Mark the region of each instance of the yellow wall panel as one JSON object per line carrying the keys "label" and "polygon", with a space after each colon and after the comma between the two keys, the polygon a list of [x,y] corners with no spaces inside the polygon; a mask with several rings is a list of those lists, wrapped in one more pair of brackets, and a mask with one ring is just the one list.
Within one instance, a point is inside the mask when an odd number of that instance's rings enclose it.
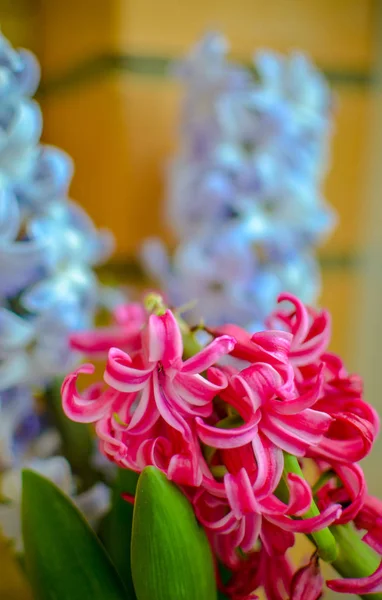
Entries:
{"label": "yellow wall panel", "polygon": [[40,12],[41,22],[40,26],[43,33],[43,45],[41,53],[45,75],[51,75],[72,67],[88,58],[105,53],[120,51],[120,32],[119,11],[121,2],[127,2],[127,0],[64,0],[40,0],[41,6]]}
{"label": "yellow wall panel", "polygon": [[368,89],[346,87],[338,90],[334,90],[338,97],[338,108],[334,117],[334,133],[331,146],[331,167],[324,184],[324,194],[328,201],[338,213],[338,224],[324,249],[325,252],[341,251],[352,251],[360,236],[359,228],[360,224],[359,216],[365,197],[366,187],[367,167],[365,155],[368,141],[371,99],[371,95]]}
{"label": "yellow wall panel", "polygon": [[163,170],[165,157],[169,156],[174,115],[177,109],[177,96],[174,87],[165,82],[147,81],[141,78],[128,77],[118,79],[111,78],[83,88],[80,94],[67,94],[47,99],[44,104],[45,126],[44,141],[61,146],[74,158],[76,171],[70,194],[90,212],[98,224],[110,227],[115,234],[118,242],[117,251],[121,255],[132,254],[144,236],[160,233]]}
{"label": "yellow wall panel", "polygon": [[342,270],[329,268],[323,270],[322,277],[322,286],[323,288],[320,300],[320,305],[330,311],[332,318],[332,337],[330,346],[330,350],[339,354],[344,360],[346,366],[351,370],[355,369],[352,363],[353,357],[354,331],[351,324],[354,313],[354,291],[360,283],[359,274],[356,270]]}
{"label": "yellow wall panel", "polygon": [[255,47],[270,47],[284,51],[300,47],[312,54],[316,60],[326,65],[365,67],[370,61],[370,34],[373,18],[373,0],[238,0],[234,2],[230,0],[195,0],[189,3],[178,0],[133,0],[120,3],[122,17],[119,26],[129,33],[126,38],[127,47],[135,52],[178,54],[184,52],[208,28],[216,28],[223,31],[230,39],[234,54],[248,57]]}

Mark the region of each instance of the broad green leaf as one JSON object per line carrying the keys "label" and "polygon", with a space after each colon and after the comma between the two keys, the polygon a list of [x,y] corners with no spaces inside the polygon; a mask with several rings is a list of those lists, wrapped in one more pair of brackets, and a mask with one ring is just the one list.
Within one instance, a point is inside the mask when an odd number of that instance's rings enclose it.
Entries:
{"label": "broad green leaf", "polygon": [[177,487],[166,479],[165,475],[153,467],[146,467],[138,480],[134,509],[131,556],[133,581],[138,600],[216,600],[217,595],[212,555],[204,532],[197,522],[190,504]]}
{"label": "broad green leaf", "polygon": [[118,469],[116,480],[113,487],[112,503],[111,510],[105,518],[102,528],[102,539],[106,548],[126,587],[130,593],[131,598],[135,598],[135,594],[133,584],[131,571],[130,556],[133,513],[133,505],[122,498],[122,494],[126,493],[133,496],[135,492],[138,478],[138,474],[132,471],[125,469]]}
{"label": "broad green leaf", "polygon": [[26,568],[36,600],[130,600],[130,599],[110,559],[101,543],[84,518],[71,501],[49,480],[30,470],[23,470],[22,522]]}

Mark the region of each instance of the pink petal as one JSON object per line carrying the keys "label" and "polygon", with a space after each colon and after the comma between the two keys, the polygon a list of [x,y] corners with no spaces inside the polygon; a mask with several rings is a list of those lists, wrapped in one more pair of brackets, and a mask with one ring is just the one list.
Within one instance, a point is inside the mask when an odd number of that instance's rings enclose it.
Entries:
{"label": "pink petal", "polygon": [[115,389],[124,392],[133,392],[142,389],[148,381],[156,365],[153,366],[148,369],[138,369],[130,366],[132,363],[130,356],[117,348],[111,348],[109,351],[107,363],[104,375],[104,381]]}
{"label": "pink petal", "polygon": [[355,518],[361,509],[365,501],[367,491],[366,484],[363,472],[359,465],[350,463],[346,465],[338,464],[334,466],[335,471],[341,480],[343,487],[335,488],[330,495],[330,502],[341,502],[341,495],[345,490],[346,496],[346,505],[337,523],[342,524],[347,523]]}
{"label": "pink petal", "polygon": [[137,434],[142,435],[151,429],[157,421],[159,417],[159,413],[155,401],[152,382],[150,381],[144,388],[142,392],[136,408],[135,409],[128,427],[129,434]]}
{"label": "pink petal", "polygon": [[182,398],[191,404],[198,406],[202,406],[211,402],[214,397],[227,385],[226,379],[222,377],[222,383],[218,385],[209,381],[200,375],[187,374],[180,372],[175,377],[173,381],[174,388]]}
{"label": "pink petal", "polygon": [[330,589],[339,593],[354,594],[360,595],[374,593],[382,591],[382,561],[376,571],[370,576],[363,578],[355,578],[331,580],[327,581],[326,584]]}
{"label": "pink petal", "polygon": [[309,329],[309,316],[307,311],[303,303],[297,298],[293,295],[289,293],[283,293],[279,295],[277,301],[280,303],[284,301],[289,301],[294,305],[295,311],[295,321],[292,332],[293,334],[293,346],[295,347],[301,344],[305,339],[308,333]]}
{"label": "pink petal", "polygon": [[300,413],[295,415],[280,415],[276,416],[263,414],[263,419],[261,422],[261,429],[266,436],[275,444],[284,450],[298,456],[303,455],[310,446],[315,446],[320,443],[332,420],[330,416],[324,413],[310,409],[306,409]]}
{"label": "pink petal", "polygon": [[153,372],[153,389],[156,405],[163,419],[172,427],[181,433],[186,438],[190,438],[189,434],[190,432],[189,427],[186,422],[179,413],[177,414],[172,410],[171,405],[177,404],[171,398],[167,397],[166,393],[159,381],[158,372]]}
{"label": "pink petal", "polygon": [[254,548],[260,533],[262,524],[262,518],[260,514],[255,513],[249,514],[244,517],[245,521],[245,533],[240,545],[241,550],[244,552],[251,552]]}
{"label": "pink petal", "polygon": [[250,400],[254,411],[260,407],[274,395],[275,391],[283,385],[283,381],[278,371],[271,366],[265,363],[257,363],[242,370],[239,374],[235,375],[231,378],[231,382],[237,392],[246,394]]}
{"label": "pink petal", "polygon": [[320,515],[302,520],[293,520],[284,515],[267,515],[267,519],[273,523],[288,531],[307,534],[315,532],[325,528],[332,524],[332,523],[338,519],[341,513],[341,506],[337,504],[329,507],[324,511]]}
{"label": "pink petal", "polygon": [[293,337],[291,333],[277,330],[268,330],[255,333],[251,338],[254,356],[253,355],[254,360],[262,362],[267,362],[274,365],[274,363],[287,363],[288,361],[290,349]]}
{"label": "pink petal", "polygon": [[308,564],[301,568],[294,574],[291,585],[291,593],[290,600],[318,600],[322,597],[323,585],[324,581],[320,569],[318,556],[314,555]]}
{"label": "pink petal", "polygon": [[66,415],[75,422],[89,423],[94,422],[103,417],[107,412],[110,406],[115,398],[115,394],[99,391],[98,395],[92,398],[87,395],[81,396],[78,391],[76,385],[79,374],[90,374],[94,373],[95,367],[91,364],[84,364],[65,378],[61,388],[62,402],[63,409]]}
{"label": "pink petal", "polygon": [[311,506],[312,498],[312,494],[311,489],[308,483],[296,474],[289,473],[287,478],[288,480],[289,495],[288,508],[288,515],[301,516],[305,514]]}
{"label": "pink petal", "polygon": [[179,485],[193,486],[197,487],[201,484],[202,476],[196,462],[192,460],[192,456],[185,456],[180,454],[176,454],[171,457],[168,467],[167,472],[168,479],[173,481]]}
{"label": "pink petal", "polygon": [[284,556],[289,548],[293,547],[296,538],[292,532],[281,529],[272,523],[265,517],[262,519],[262,527],[260,535],[262,543],[267,552],[270,556],[279,555]]}
{"label": "pink petal", "polygon": [[257,476],[254,489],[258,498],[265,497],[272,493],[279,483],[283,472],[284,462],[283,453],[281,449],[276,446],[265,436],[260,432],[252,439],[252,446],[257,464]]}
{"label": "pink petal", "polygon": [[255,414],[251,421],[235,428],[229,429],[214,427],[206,424],[199,418],[195,419],[197,433],[202,442],[214,448],[225,449],[240,447],[252,441],[257,432],[257,425],[260,418],[260,415]]}
{"label": "pink petal", "polygon": [[313,386],[304,394],[296,398],[283,400],[276,399],[272,400],[272,409],[279,414],[290,415],[298,413],[313,406],[317,400],[321,390],[323,378],[323,364],[320,368],[318,376]]}
{"label": "pink petal", "polygon": [[143,305],[139,303],[130,303],[128,304],[123,304],[119,305],[113,310],[113,314],[116,321],[118,325],[123,326],[134,326],[135,329],[141,329],[145,323],[147,318],[147,314],[145,309]]}
{"label": "pink petal", "polygon": [[378,554],[382,555],[382,523],[377,527],[373,528],[363,536],[362,540],[375,550]]}
{"label": "pink petal", "polygon": [[235,475],[227,473],[224,477],[224,483],[228,500],[235,516],[239,519],[246,514],[257,512],[258,507],[248,475],[245,469],[241,468],[239,472]]}
{"label": "pink petal", "polygon": [[178,323],[170,310],[166,310],[164,314],[159,316],[154,314],[150,315],[146,332],[147,346],[147,356],[150,363],[162,362],[164,368],[168,368],[174,364],[181,361],[183,350],[183,345],[181,332]]}
{"label": "pink petal", "polygon": [[225,335],[215,338],[215,339],[198,353],[185,361],[182,367],[182,373],[196,374],[204,372],[211,366],[216,364],[220,358],[232,351],[235,345],[236,341],[233,337]]}
{"label": "pink petal", "polygon": [[135,332],[127,331],[123,329],[118,329],[114,327],[85,331],[74,333],[70,336],[70,345],[72,349],[83,353],[89,356],[102,356],[106,354],[111,347],[128,347],[135,344],[139,335]]}

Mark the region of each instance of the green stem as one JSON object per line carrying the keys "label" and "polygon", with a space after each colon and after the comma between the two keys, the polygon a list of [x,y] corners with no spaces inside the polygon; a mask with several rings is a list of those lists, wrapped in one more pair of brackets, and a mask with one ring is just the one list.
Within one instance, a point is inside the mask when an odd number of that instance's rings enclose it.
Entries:
{"label": "green stem", "polygon": [[[336,541],[329,528],[324,528],[319,531],[312,533],[311,536],[318,550],[319,555],[325,562],[332,562],[336,559],[338,552]],[[304,479],[304,476],[296,457],[284,452],[284,480],[286,480],[288,473],[294,473]],[[306,513],[300,518],[306,519],[318,516],[320,512],[313,498],[310,507]]]}
{"label": "green stem", "polygon": [[[335,539],[339,550],[337,558],[334,560],[333,565],[340,575],[346,578],[364,578],[369,576],[378,568],[381,559],[376,552],[360,539],[356,531],[349,525],[338,525],[330,528]],[[373,593],[359,596],[367,600],[382,600],[382,593]]]}

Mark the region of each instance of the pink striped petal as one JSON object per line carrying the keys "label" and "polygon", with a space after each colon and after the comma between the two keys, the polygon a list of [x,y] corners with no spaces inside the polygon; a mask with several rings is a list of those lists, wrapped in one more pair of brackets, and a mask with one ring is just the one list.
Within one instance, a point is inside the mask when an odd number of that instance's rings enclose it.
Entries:
{"label": "pink striped petal", "polygon": [[163,419],[172,427],[181,433],[185,438],[189,438],[190,430],[186,422],[179,413],[177,414],[172,410],[171,405],[175,403],[169,398],[167,396],[165,391],[159,381],[158,372],[153,372],[153,391],[157,408]]}
{"label": "pink striped petal", "polygon": [[129,355],[117,348],[111,348],[109,351],[107,363],[104,375],[105,382],[115,389],[124,392],[133,392],[143,389],[146,384],[149,380],[156,365],[153,366],[148,369],[139,369],[129,366],[132,364],[132,360]]}
{"label": "pink striped petal", "polygon": [[182,337],[178,322],[170,310],[166,310],[164,314],[159,316],[154,314],[150,315],[147,328],[145,332],[145,336],[147,343],[147,357],[150,363],[155,363],[160,361],[165,369],[170,367],[175,364],[180,362],[183,354],[183,346]]}
{"label": "pink striped petal", "polygon": [[257,476],[254,489],[258,498],[266,497],[273,492],[278,485],[282,475],[284,464],[283,452],[265,436],[260,432],[252,439],[252,446],[257,464]]}
{"label": "pink striped petal", "polygon": [[313,386],[304,394],[296,398],[281,400],[277,398],[272,400],[272,409],[279,414],[290,415],[298,413],[313,406],[316,402],[319,396],[322,387],[323,379],[323,370],[324,366],[322,365],[319,370],[317,378]]}
{"label": "pink striped petal", "polygon": [[337,504],[329,507],[320,514],[320,515],[302,520],[295,520],[283,515],[271,515],[267,514],[267,519],[271,521],[271,522],[288,531],[307,534],[315,532],[325,528],[329,526],[338,519],[342,511],[341,506]]}
{"label": "pink striped petal", "polygon": [[173,384],[175,389],[183,399],[192,404],[198,406],[202,406],[211,402],[214,397],[223,389],[226,387],[227,383],[226,377],[222,376],[220,384],[216,384],[206,379],[200,375],[193,375],[180,372],[174,377]]}
{"label": "pink striped petal", "polygon": [[318,556],[314,554],[309,563],[297,571],[292,578],[290,600],[318,600],[322,597],[323,585],[324,581],[320,569]]}
{"label": "pink striped petal", "polygon": [[258,507],[248,475],[245,469],[241,468],[239,472],[235,475],[229,473],[224,476],[224,484],[228,500],[234,514],[238,519],[247,514],[250,514],[257,511]]}
{"label": "pink striped petal", "polygon": [[[62,402],[63,409],[66,415],[75,422],[89,423],[94,422],[101,418],[107,413],[110,406],[115,398],[115,394],[98,390],[98,395],[91,397],[87,394],[81,396],[78,391],[76,385],[79,374],[90,374],[94,373],[95,367],[91,364],[84,364],[65,378],[61,388]],[[96,389],[92,385],[92,390]]]}
{"label": "pink striped petal", "polygon": [[268,330],[255,333],[251,338],[254,356],[254,360],[261,362],[266,362],[271,364],[274,366],[275,363],[287,363],[293,337],[291,333],[277,330]]}
{"label": "pink striped petal", "polygon": [[136,434],[141,435],[148,432],[155,424],[159,417],[159,412],[156,405],[153,389],[152,380],[145,387],[142,392],[129,424],[128,429],[129,434]]}
{"label": "pink striped petal", "polygon": [[198,353],[185,361],[181,369],[182,373],[195,374],[201,373],[205,371],[210,367],[218,362],[220,358],[221,358],[232,351],[235,345],[236,341],[232,336],[224,335],[215,339]]}
{"label": "pink striped petal", "polygon": [[309,316],[307,311],[303,303],[297,298],[293,295],[289,293],[281,293],[277,299],[278,303],[280,303],[284,301],[288,301],[294,305],[295,313],[295,321],[293,325],[292,331],[293,335],[293,347],[300,345],[305,339],[308,333],[309,329]]}
{"label": "pink striped petal", "polygon": [[111,347],[128,348],[136,345],[139,335],[136,331],[128,331],[125,329],[118,329],[114,327],[85,331],[74,333],[70,336],[70,345],[72,349],[92,357],[105,355]]}
{"label": "pink striped petal", "polygon": [[363,472],[359,465],[350,463],[345,465],[338,464],[334,466],[335,471],[341,480],[343,487],[335,488],[330,495],[330,502],[343,502],[341,497],[345,491],[345,499],[346,505],[337,524],[345,524],[352,520],[357,516],[365,501],[367,491],[366,484]]}
{"label": "pink striped petal", "polygon": [[247,553],[253,551],[261,530],[262,523],[262,519],[261,515],[257,513],[253,513],[245,516],[245,533],[240,545],[242,551]]}
{"label": "pink striped petal", "polygon": [[288,509],[287,514],[291,516],[301,516],[305,514],[310,507],[312,500],[312,494],[310,486],[304,479],[293,473],[289,473],[287,478],[288,482],[289,494]]}
{"label": "pink striped petal", "polygon": [[142,328],[146,321],[147,317],[147,313],[143,305],[139,303],[131,303],[127,304],[121,304],[117,306],[113,311],[113,315],[118,325],[123,326],[130,326],[134,325],[135,329]]}
{"label": "pink striped petal", "polygon": [[300,413],[295,415],[280,415],[276,416],[263,414],[263,419],[261,422],[261,429],[270,440],[284,450],[293,454],[300,456],[304,454],[309,447],[319,444],[327,430],[332,419],[330,416],[324,413],[310,409],[306,409]]}
{"label": "pink striped petal", "polygon": [[211,426],[205,423],[199,418],[195,419],[197,433],[202,442],[214,448],[225,449],[240,447],[252,441],[257,432],[257,425],[261,415],[255,414],[251,421],[232,429],[228,429]]}
{"label": "pink striped petal", "polygon": [[331,580],[327,581],[326,585],[332,590],[339,593],[352,594],[360,595],[381,592],[382,590],[382,561],[375,572],[369,576],[364,578],[355,578]]}
{"label": "pink striped petal", "polygon": [[171,457],[167,470],[167,475],[168,479],[173,481],[179,485],[193,486],[198,487],[201,483],[202,479],[202,475],[199,469],[196,461],[192,460],[192,456],[187,456],[179,454],[176,454]]}

